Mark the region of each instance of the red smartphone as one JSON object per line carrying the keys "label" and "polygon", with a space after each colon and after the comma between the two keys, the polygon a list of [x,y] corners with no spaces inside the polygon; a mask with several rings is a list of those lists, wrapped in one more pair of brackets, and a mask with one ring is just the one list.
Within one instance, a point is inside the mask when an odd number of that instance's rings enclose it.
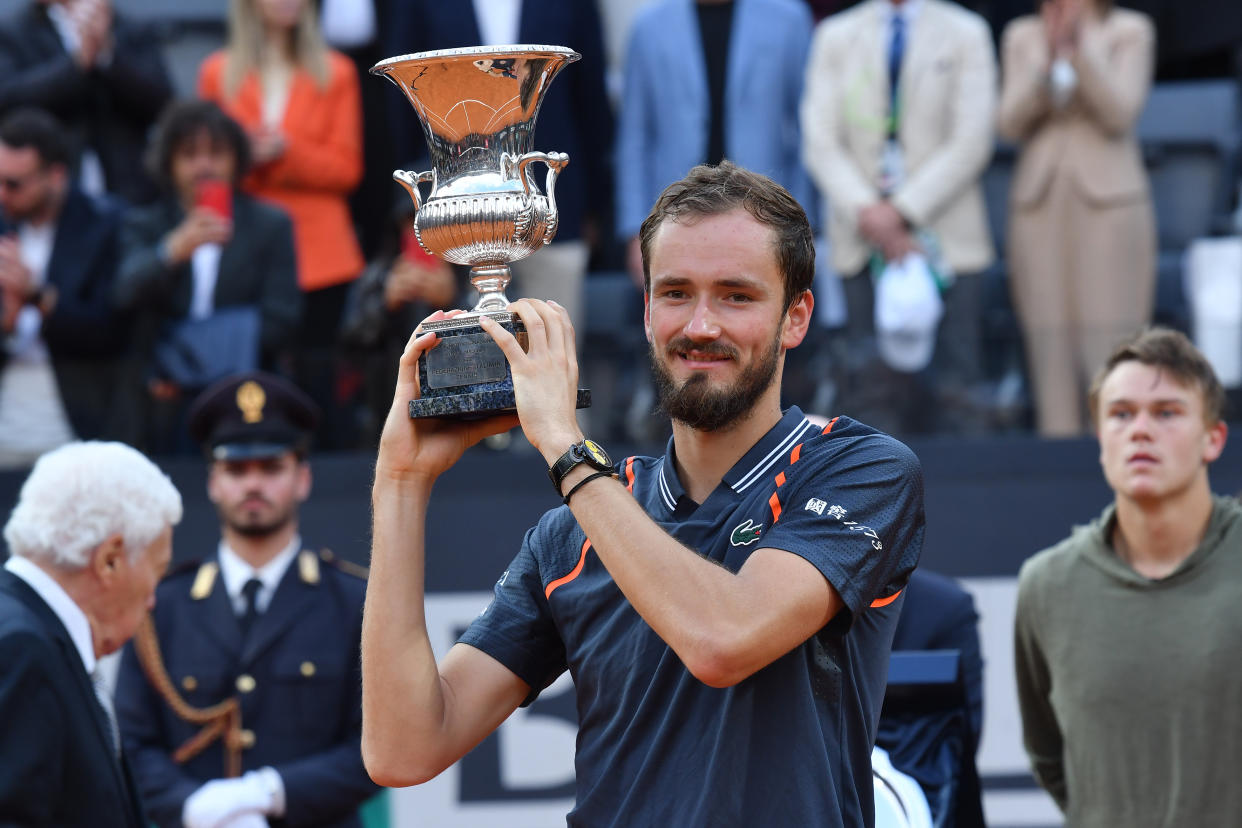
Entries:
{"label": "red smartphone", "polygon": [[197,186],[195,202],[196,206],[207,208],[223,218],[232,219],[232,189],[228,182],[218,179],[206,179],[199,182]]}

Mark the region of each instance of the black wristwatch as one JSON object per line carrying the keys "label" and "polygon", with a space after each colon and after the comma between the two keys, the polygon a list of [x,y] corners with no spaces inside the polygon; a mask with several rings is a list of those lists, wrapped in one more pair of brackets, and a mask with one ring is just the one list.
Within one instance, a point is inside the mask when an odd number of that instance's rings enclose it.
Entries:
{"label": "black wristwatch", "polygon": [[561,495],[561,484],[570,471],[579,465],[584,463],[597,470],[606,472],[612,470],[612,462],[607,453],[596,443],[589,439],[585,439],[581,442],[573,445],[549,468],[548,473],[557,494]]}

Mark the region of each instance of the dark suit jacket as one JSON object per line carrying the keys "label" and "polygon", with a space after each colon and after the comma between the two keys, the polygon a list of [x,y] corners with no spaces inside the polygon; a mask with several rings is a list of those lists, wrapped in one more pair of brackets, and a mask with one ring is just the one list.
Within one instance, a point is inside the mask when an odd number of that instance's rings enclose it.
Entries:
{"label": "dark suit jacket", "polygon": [[[573,240],[581,237],[583,215],[606,216],[613,202],[611,161],[614,126],[604,80],[605,58],[600,20],[595,0],[524,0],[520,14],[518,43],[569,46],[582,55],[581,61],[567,66],[549,86],[536,121],[533,147],[536,151],[569,153],[570,165],[555,183],[559,218],[556,240]],[[477,46],[482,42],[472,2],[448,3],[438,0],[402,0],[391,4],[385,42],[387,55],[399,55],[429,50]],[[426,169],[428,154],[418,117],[406,99],[394,88],[389,91],[389,119],[395,158],[400,164],[417,163],[419,170]]]}
{"label": "dark suit jacket", "polygon": [[[291,345],[301,310],[302,295],[298,287],[292,227],[288,216],[278,208],[236,192],[233,204],[234,237],[223,247],[214,295],[215,308],[251,305],[260,310],[262,346],[266,363],[279,351]],[[161,329],[168,323],[182,320],[189,314],[193,281],[191,263],[170,266],[161,259],[164,239],[185,217],[177,201],[166,199],[146,207],[133,209],[125,217],[121,234],[121,262],[113,293],[114,306],[137,315],[135,349],[148,356]]]}
{"label": "dark suit jacket", "polygon": [[[296,558],[279,585],[271,603],[244,639],[220,576],[215,577],[210,593],[198,600],[190,594],[200,568],[192,565],[172,574],[159,586],[154,617],[167,672],[177,689],[193,707],[206,707],[236,695],[242,702],[242,727],[255,733],[254,747],[243,751],[243,771],[272,765],[282,777],[286,793],[286,816],[279,826],[358,826],[357,807],[378,791],[363,767],[360,750],[361,719],[360,642],[364,581],[307,552],[318,565],[318,580],[304,578],[302,564]],[[183,801],[203,783],[223,774],[223,753],[219,741],[182,766],[172,762],[171,753],[200,729],[178,718],[146,681],[131,645],[125,648],[117,688],[117,714],[127,749],[133,757],[137,782],[152,817],[160,826],[179,826]],[[240,693],[237,679],[243,674],[253,679],[252,690]]]}
{"label": "dark suit jacket", "polygon": [[0,703],[0,825],[27,828],[141,828],[145,825],[140,802],[126,763],[118,761],[113,752],[106,716],[96,697],[78,651],[57,615],[25,582],[5,570],[0,571]]}
{"label": "dark suit jacket", "polygon": [[148,201],[156,195],[153,185],[144,172],[142,160],[148,130],[172,96],[171,75],[163,61],[159,41],[150,29],[130,23],[124,16],[114,13],[112,58],[107,65],[83,71],[65,48],[44,4],[32,1],[0,23],[0,114],[26,104],[51,111],[65,126],[78,152],[90,146],[99,156],[108,190],[135,204]]}
{"label": "dark suit jacket", "polygon": [[893,651],[951,649],[959,650],[963,680],[970,713],[969,717],[976,745],[981,734],[983,713],[983,667],[978,627],[979,617],[970,594],[949,577],[919,568],[912,576],[907,587],[905,603],[896,630],[892,647]]}
{"label": "dark suit jacket", "polygon": [[[58,220],[54,245],[47,267],[47,282],[57,288],[58,298],[52,313],[43,320],[41,332],[50,354],[62,402],[76,435],[84,440],[114,435],[115,397],[117,390],[116,366],[127,343],[127,318],[111,309],[111,294],[119,258],[119,229],[121,213],[118,204],[110,199],[94,199],[75,189],[69,192]],[[13,229],[0,218],[0,233],[11,233]],[[4,367],[5,353],[0,349],[0,372]]]}
{"label": "dark suit jacket", "polygon": [[956,707],[913,710],[892,710],[887,703],[881,715],[876,744],[888,751],[894,767],[918,780],[927,796],[936,828],[983,828],[980,786],[974,757],[982,726],[983,682],[977,614],[972,597],[951,578],[920,568],[911,576],[892,645],[893,652],[905,650],[957,650],[960,654],[964,699]]}

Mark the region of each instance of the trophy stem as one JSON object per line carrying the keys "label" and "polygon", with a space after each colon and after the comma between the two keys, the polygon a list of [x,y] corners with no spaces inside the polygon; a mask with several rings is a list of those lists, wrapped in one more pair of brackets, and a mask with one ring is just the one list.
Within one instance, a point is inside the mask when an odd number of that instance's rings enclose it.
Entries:
{"label": "trophy stem", "polygon": [[509,304],[504,292],[511,278],[511,270],[507,264],[493,265],[473,265],[470,274],[471,283],[478,292],[480,297],[478,302],[471,313],[482,313],[506,310]]}

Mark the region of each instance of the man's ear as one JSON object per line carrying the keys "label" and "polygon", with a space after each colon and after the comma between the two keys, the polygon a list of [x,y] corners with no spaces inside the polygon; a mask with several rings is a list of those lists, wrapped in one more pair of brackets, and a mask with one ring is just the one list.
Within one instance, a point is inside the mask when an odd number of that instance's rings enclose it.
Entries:
{"label": "man's ear", "polygon": [[650,345],[653,341],[650,320],[650,292],[644,289],[643,296],[643,316],[644,328],[646,339]]}
{"label": "man's ear", "polygon": [[297,492],[298,503],[304,502],[308,499],[312,489],[313,481],[313,477],[310,465],[305,459],[298,463]]}
{"label": "man's ear", "polygon": [[125,550],[123,537],[118,533],[110,536],[92,550],[88,566],[97,580],[105,584],[111,584],[127,567],[128,561]]}
{"label": "man's ear", "polygon": [[1214,462],[1222,453],[1227,439],[1228,428],[1224,421],[1219,421],[1208,428],[1205,437],[1203,453],[1203,460],[1205,464]]}
{"label": "man's ear", "polygon": [[783,329],[781,337],[781,346],[786,349],[791,349],[799,345],[805,337],[813,318],[814,300],[812,292],[805,289],[785,313]]}

